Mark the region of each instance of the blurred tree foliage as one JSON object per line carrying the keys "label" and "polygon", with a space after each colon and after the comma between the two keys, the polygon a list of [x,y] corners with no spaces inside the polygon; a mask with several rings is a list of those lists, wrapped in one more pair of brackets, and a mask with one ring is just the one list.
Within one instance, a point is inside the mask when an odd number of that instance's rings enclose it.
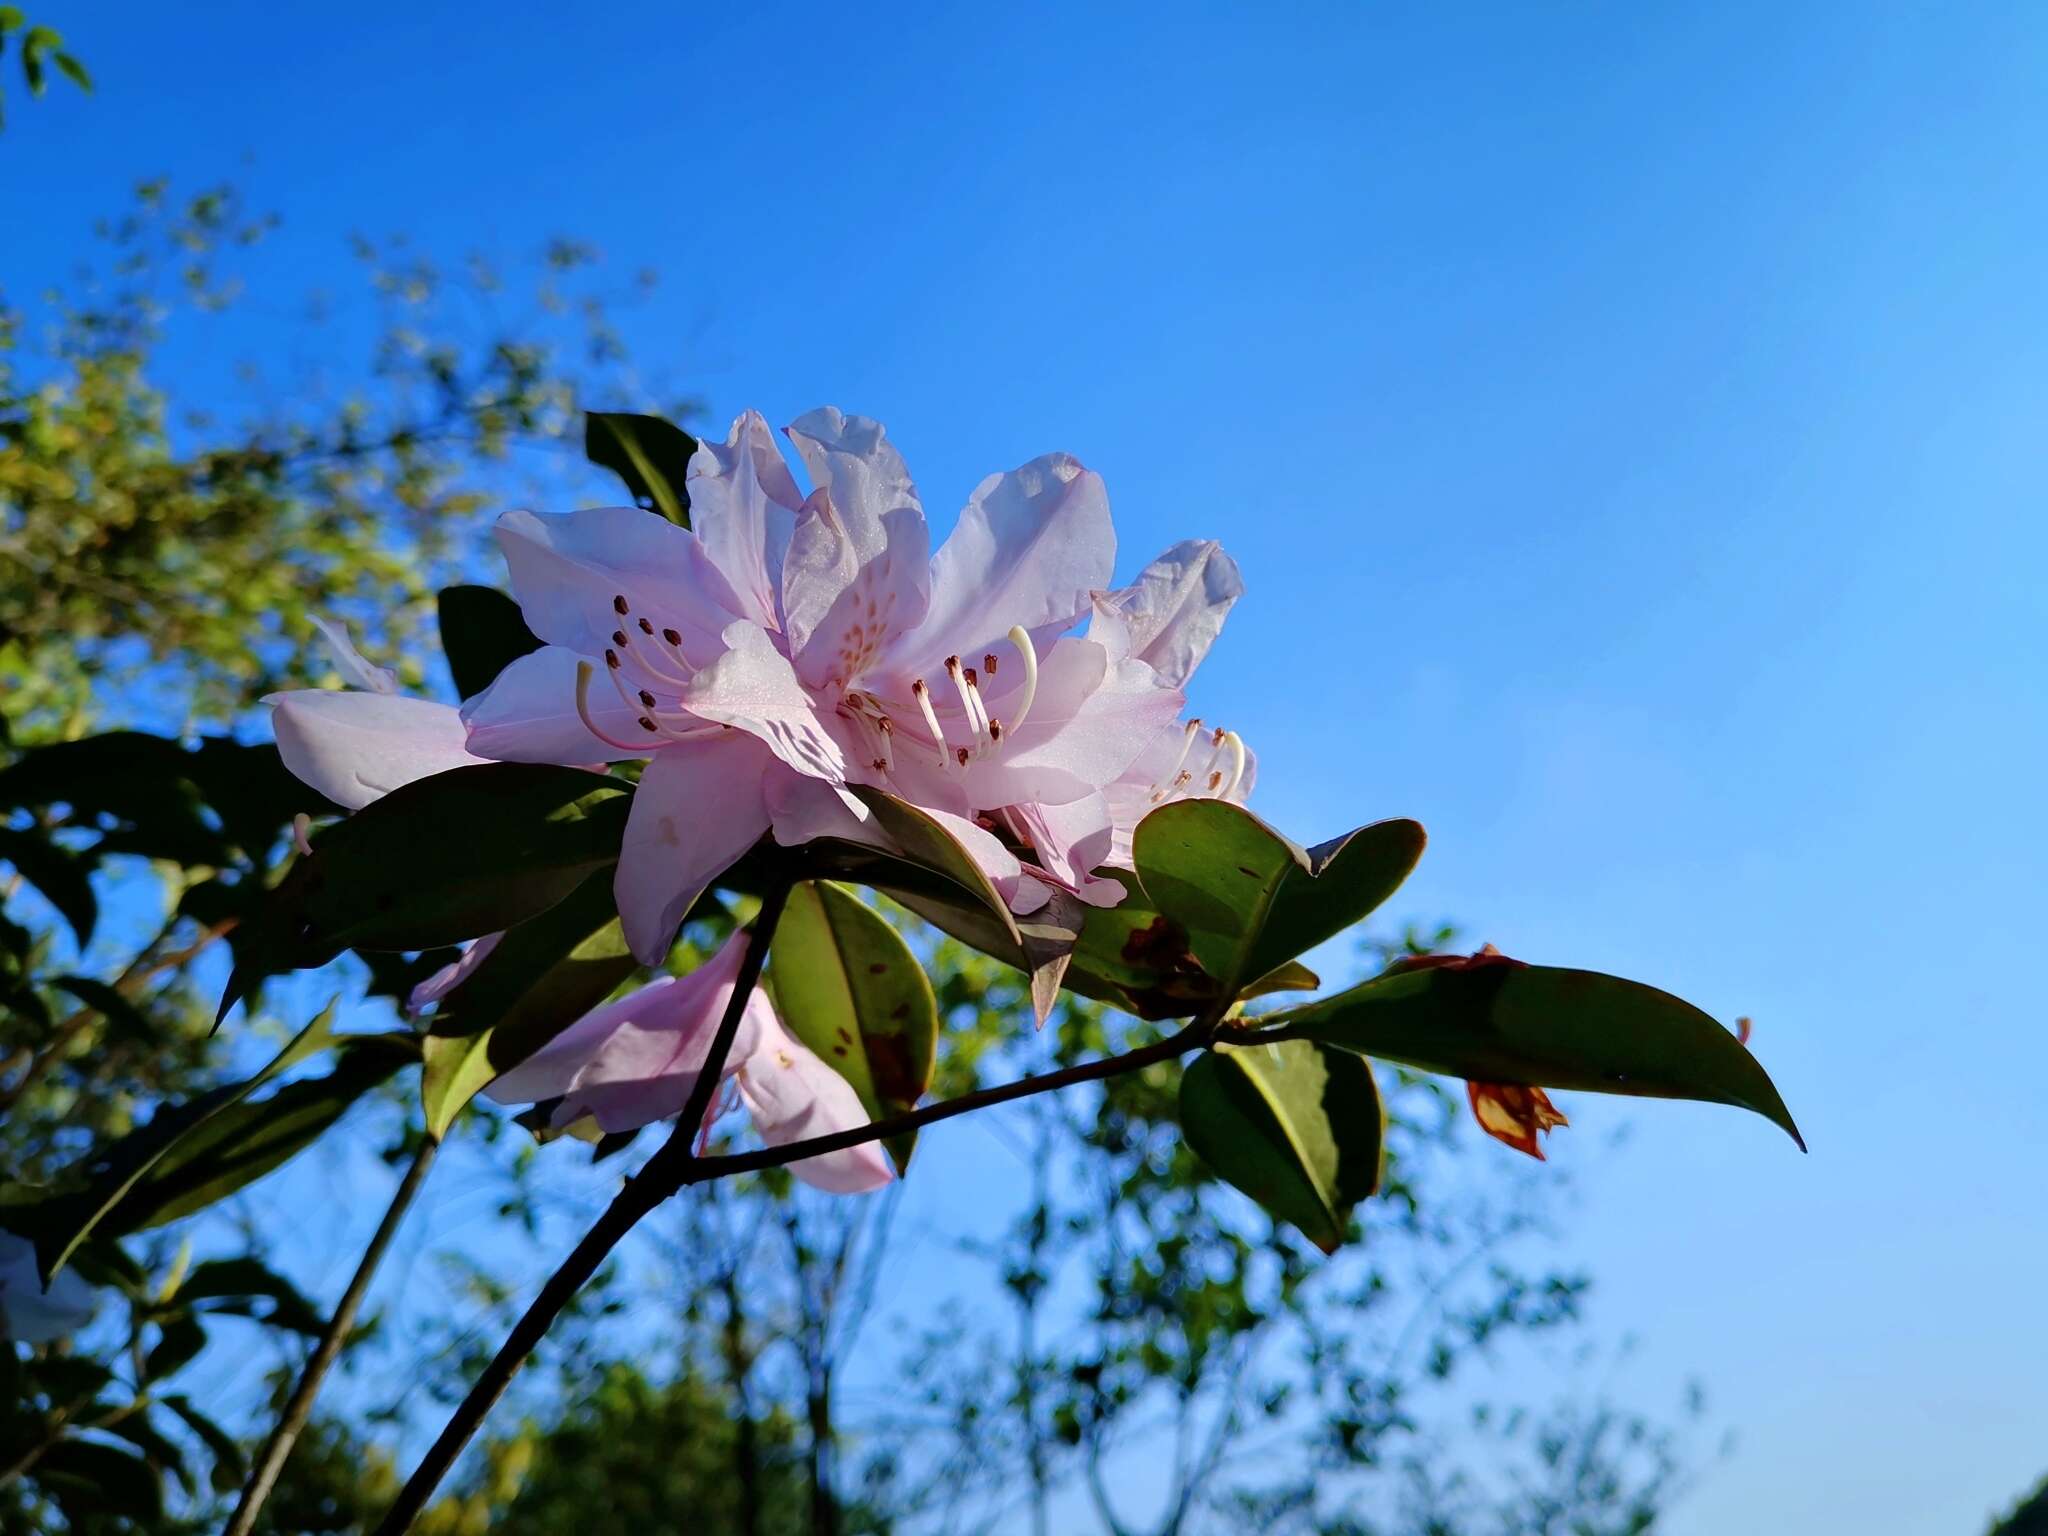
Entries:
{"label": "blurred tree foliage", "polygon": [[[93,81],[83,63],[65,48],[62,35],[48,25],[32,24],[20,8],[12,5],[0,5],[0,62],[11,47],[18,56],[23,83],[33,98],[45,95],[52,69],[79,88],[90,93]],[[0,88],[0,126],[4,126],[5,90]]]}

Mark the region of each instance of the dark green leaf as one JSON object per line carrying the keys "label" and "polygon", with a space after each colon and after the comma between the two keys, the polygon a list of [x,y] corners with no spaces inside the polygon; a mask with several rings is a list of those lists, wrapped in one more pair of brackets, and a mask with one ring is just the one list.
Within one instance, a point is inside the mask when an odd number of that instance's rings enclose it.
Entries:
{"label": "dark green leaf", "polygon": [[[939,1019],[931,984],[916,956],[889,922],[846,890],[824,882],[803,882],[792,890],[770,956],[771,978],[778,1012],[793,1034],[849,1081],[872,1119],[878,1120],[910,1110],[930,1085]],[[915,1141],[914,1131],[885,1143],[899,1173],[905,1172]]]}
{"label": "dark green leaf", "polygon": [[440,638],[458,692],[465,700],[483,692],[512,661],[541,648],[542,643],[527,627],[518,604],[497,589],[478,585],[456,585],[441,589],[437,602]]}
{"label": "dark green leaf", "polygon": [[309,1300],[291,1282],[252,1257],[205,1261],[194,1267],[173,1297],[178,1305],[215,1300],[242,1302],[267,1299],[272,1305],[261,1313],[252,1307],[220,1307],[215,1310],[249,1316],[269,1325],[317,1337],[323,1330],[323,1321]]}
{"label": "dark green leaf", "polygon": [[1193,1061],[1182,1076],[1179,1115],[1188,1144],[1217,1175],[1252,1197],[1275,1216],[1293,1224],[1327,1254],[1346,1239],[1352,1207],[1378,1187],[1386,1121],[1369,1063],[1361,1057],[1298,1040],[1271,1045],[1218,1047]]}
{"label": "dark green leaf", "polygon": [[[213,1203],[281,1164],[327,1128],[359,1097],[418,1054],[411,1037],[356,1036],[338,1040],[329,1030],[330,1006],[255,1077],[221,1087],[186,1104],[161,1108],[149,1122],[59,1176],[60,1192],[32,1207],[10,1207],[7,1222],[35,1239],[45,1279],[57,1272],[89,1236],[113,1237],[160,1224]],[[250,1095],[317,1052],[332,1047],[340,1049],[334,1070],[326,1076],[292,1083],[254,1102]]]}
{"label": "dark green leaf", "polygon": [[53,61],[59,69],[80,88],[89,92],[93,89],[91,77],[80,61],[72,54],[60,51],[52,55]]}
{"label": "dark green leaf", "polygon": [[394,950],[420,949],[474,938],[535,917],[568,895],[593,873],[616,862],[632,791],[621,779],[577,769],[535,764],[489,763],[462,767],[404,785],[323,832],[275,893],[257,928],[244,942],[220,1010],[221,1015],[264,974],[322,965],[347,947]]}
{"label": "dark green leaf", "polygon": [[1775,1122],[1805,1147],[1793,1120],[1767,1074],[1735,1036],[1691,1004],[1649,986],[1590,971],[1524,965],[1499,956],[1395,971],[1326,999],[1270,1014],[1258,1022],[1294,1036],[1475,1081],[1716,1102],[1747,1108]]}
{"label": "dark green leaf", "polygon": [[196,1357],[205,1346],[207,1340],[203,1325],[189,1314],[168,1318],[162,1323],[159,1342],[147,1353],[144,1364],[144,1381],[153,1381],[172,1374]]}
{"label": "dark green leaf", "polygon": [[683,527],[689,527],[687,468],[697,442],[671,422],[647,414],[592,412],[586,414],[585,453],[590,463],[612,470],[623,479],[636,503]]}
{"label": "dark green leaf", "polygon": [[0,860],[7,863],[40,892],[69,924],[81,951],[90,943],[99,912],[89,876],[93,861],[61,846],[44,833],[31,829],[15,830],[0,826]]}
{"label": "dark green leaf", "polygon": [[188,1496],[196,1491],[195,1481],[186,1467],[181,1449],[160,1432],[145,1409],[113,1418],[106,1426],[107,1432],[136,1446],[159,1474],[167,1472],[174,1475]]}
{"label": "dark green leaf", "polygon": [[240,1487],[246,1474],[246,1463],[239,1445],[221,1426],[203,1413],[183,1394],[171,1394],[160,1399],[163,1405],[181,1418],[205,1447],[213,1460],[211,1483],[216,1492],[229,1493]]}
{"label": "dark green leaf", "polygon": [[60,1505],[72,1530],[98,1530],[105,1516],[124,1516],[147,1529],[155,1526],[163,1515],[160,1478],[141,1455],[103,1443],[75,1438],[62,1440],[45,1453],[35,1466],[37,1484]]}
{"label": "dark green leaf", "polygon": [[1185,929],[1192,951],[1204,969],[1228,994],[1364,918],[1397,889],[1420,857],[1425,839],[1420,825],[1403,819],[1376,823],[1311,850],[1301,849],[1237,804],[1219,800],[1186,800],[1163,806],[1144,817],[1134,836],[1134,856],[1140,882],[1151,905]]}
{"label": "dark green leaf", "polygon": [[442,1137],[461,1109],[482,1086],[528,1057],[622,984],[636,969],[617,918],[610,867],[591,874],[577,890],[553,908],[509,930],[482,963],[438,1006],[431,1031],[425,1038],[422,1094],[429,1134]]}

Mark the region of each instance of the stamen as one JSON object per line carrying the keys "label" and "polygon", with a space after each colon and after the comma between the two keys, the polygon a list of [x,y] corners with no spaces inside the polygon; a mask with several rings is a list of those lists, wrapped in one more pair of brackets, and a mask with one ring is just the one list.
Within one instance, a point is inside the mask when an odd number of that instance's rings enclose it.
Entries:
{"label": "stamen", "polygon": [[[588,707],[587,696],[591,677],[594,669],[588,661],[579,661],[577,665],[577,680],[575,698],[577,712],[582,722],[592,734],[609,745],[637,755],[646,752],[646,744],[629,744],[610,736],[598,727]],[[614,668],[618,664],[608,651],[606,656]]]}
{"label": "stamen", "polygon": [[1000,720],[992,717],[989,722],[989,731],[990,741],[992,746],[1000,743],[1004,732],[1004,727]]}
{"label": "stamen", "polygon": [[956,748],[956,756],[959,764],[963,769],[969,764],[971,754],[966,747]]}
{"label": "stamen", "polygon": [[993,678],[997,671],[998,657],[993,653],[985,653],[983,660],[983,670],[986,675]]}
{"label": "stamen", "polygon": [[1228,784],[1221,792],[1221,798],[1229,799],[1234,796],[1243,778],[1247,765],[1247,752],[1241,739],[1236,732],[1230,732],[1226,739],[1231,752],[1233,765]]}
{"label": "stamen", "polygon": [[973,667],[963,669],[965,692],[969,706],[969,712],[977,738],[975,753],[977,757],[984,755],[993,743],[988,731],[990,720],[985,701],[979,692],[977,672]]}
{"label": "stamen", "polygon": [[1214,747],[1211,756],[1200,772],[1200,776],[1206,781],[1209,777],[1217,771],[1226,750],[1226,740],[1230,733],[1218,726],[1213,734]]}
{"label": "stamen", "polygon": [[1192,747],[1192,743],[1203,725],[1199,717],[1189,720],[1185,730],[1182,748],[1173,765],[1154,785],[1148,797],[1151,801],[1158,802],[1166,795],[1174,775],[1179,772]]}
{"label": "stamen", "polygon": [[880,766],[884,772],[893,773],[893,755],[892,750],[893,722],[885,715],[874,721],[881,743],[881,751]]}
{"label": "stamen", "polygon": [[1020,653],[1025,670],[1025,676],[1016,710],[1009,727],[1013,733],[1022,729],[1034,700],[1038,679],[1038,660],[1028,632],[1021,626],[1013,626],[1008,633],[1008,638]]}
{"label": "stamen", "polygon": [[614,595],[613,606],[616,613],[623,616],[629,612],[629,605],[625,595]]}
{"label": "stamen", "polygon": [[947,673],[954,683],[971,732],[976,736],[978,742],[982,734],[983,722],[972,698],[968,681],[971,672],[963,672],[958,655],[946,657],[944,665]]}
{"label": "stamen", "polygon": [[942,769],[948,766],[949,755],[945,738],[930,700],[928,685],[920,678],[912,682],[912,692],[936,744],[939,755],[939,762]]}
{"label": "stamen", "polygon": [[638,697],[643,705],[651,709],[657,706],[657,697],[647,690],[643,689],[638,691]]}

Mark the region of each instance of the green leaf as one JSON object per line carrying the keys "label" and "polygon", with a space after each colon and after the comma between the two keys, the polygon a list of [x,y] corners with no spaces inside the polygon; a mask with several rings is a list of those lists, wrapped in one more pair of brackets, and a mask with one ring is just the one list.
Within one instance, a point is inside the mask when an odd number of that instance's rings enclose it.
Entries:
{"label": "green leaf", "polygon": [[1326,999],[1267,1015],[1258,1022],[1284,1034],[1475,1081],[1724,1103],[1752,1110],[1782,1127],[1804,1149],[1799,1131],[1768,1075],[1736,1037],[1701,1010],[1656,988],[1591,971],[1526,965],[1504,958],[1397,970]]}
{"label": "green leaf", "polygon": [[154,1528],[163,1516],[160,1478],[141,1455],[99,1442],[73,1438],[59,1441],[40,1458],[35,1467],[36,1482],[63,1510],[71,1530],[98,1530],[106,1516],[123,1516],[144,1529]]}
{"label": "green leaf", "polygon": [[239,1445],[223,1428],[193,1405],[189,1398],[181,1394],[170,1394],[158,1400],[182,1419],[204,1446],[213,1460],[211,1484],[216,1492],[231,1493],[240,1487],[246,1475],[246,1463]]}
{"label": "green leaf", "polygon": [[478,585],[457,585],[444,588],[438,593],[437,608],[440,638],[459,694],[465,700],[483,692],[512,661],[541,648],[542,642],[528,629],[518,604],[497,589]]}
{"label": "green leaf", "polygon": [[867,806],[879,829],[893,841],[899,853],[888,856],[864,845],[840,845],[841,861],[837,866],[851,881],[896,893],[897,889],[920,890],[957,903],[963,902],[989,917],[1012,944],[1021,942],[1015,919],[988,877],[958,840],[930,815],[906,801],[871,787],[854,787],[853,792]]}
{"label": "green leaf", "polygon": [[73,55],[67,52],[60,51],[53,54],[53,61],[61,72],[82,90],[91,92],[93,88],[92,79],[82,63]]}
{"label": "green leaf", "polygon": [[159,1342],[147,1353],[144,1363],[143,1380],[149,1382],[173,1374],[198,1356],[208,1340],[202,1323],[190,1315],[171,1317],[162,1323]]}
{"label": "green leaf", "polygon": [[1187,1143],[1218,1176],[1249,1195],[1273,1215],[1295,1226],[1327,1254],[1345,1241],[1352,1207],[1378,1188],[1386,1119],[1369,1063],[1361,1057],[1298,1040],[1270,1045],[1220,1046],[1196,1059],[1184,1072],[1180,1092],[1180,1118]]}
{"label": "green leaf", "polygon": [[[771,980],[778,1011],[793,1034],[849,1081],[872,1120],[908,1112],[930,1086],[938,1028],[938,1012],[930,980],[904,939],[883,916],[844,889],[824,882],[803,882],[791,890],[770,957]],[[914,1131],[884,1143],[900,1174],[905,1172],[915,1144]]]}
{"label": "green leaf", "polygon": [[1134,834],[1134,855],[1139,881],[1151,905],[1181,926],[1202,969],[1228,994],[1365,918],[1399,887],[1420,857],[1426,837],[1413,821],[1393,820],[1373,824],[1306,851],[1233,802],[1189,799],[1160,807],[1144,818]]}
{"label": "green leaf", "polygon": [[40,831],[0,828],[0,860],[10,864],[54,906],[70,926],[81,951],[90,944],[99,911],[89,877],[91,862],[59,844]]}
{"label": "green leaf", "polygon": [[69,1192],[51,1198],[34,1212],[34,1235],[42,1279],[46,1286],[82,1243],[105,1223],[111,1236],[136,1228],[119,1224],[112,1214],[162,1164],[209,1123],[276,1077],[333,1043],[331,1003],[254,1077],[217,1088],[182,1105],[160,1107],[151,1120],[109,1146],[90,1154],[87,1164],[59,1176]]}
{"label": "green leaf", "polygon": [[[160,1108],[149,1122],[58,1176],[57,1191],[38,1204],[8,1209],[8,1224],[34,1238],[46,1283],[89,1237],[111,1238],[159,1225],[216,1202],[284,1163],[332,1125],[359,1098],[418,1055],[410,1036],[334,1036],[329,1027],[332,1004],[256,1076],[218,1088],[185,1104]],[[336,1048],[339,1058],[330,1074],[289,1084],[259,1101],[250,1096],[316,1052]]]}
{"label": "green leaf", "polygon": [[690,525],[686,482],[688,462],[698,446],[695,440],[669,421],[647,414],[590,412],[586,413],[585,454],[590,463],[612,470],[623,479],[636,503],[687,529]]}
{"label": "green leaf", "polygon": [[597,871],[616,863],[632,791],[623,780],[582,770],[541,764],[493,763],[465,766],[404,785],[323,832],[274,894],[254,930],[238,948],[237,963],[219,1010],[221,1017],[262,975],[325,964],[346,947],[403,951],[453,943],[511,927],[550,909]]}
{"label": "green leaf", "polygon": [[0,39],[10,31],[21,28],[25,23],[25,15],[21,9],[12,5],[0,5]]}
{"label": "green leaf", "polygon": [[422,1096],[429,1134],[442,1137],[474,1094],[494,1078],[530,1057],[563,1029],[608,997],[638,966],[626,946],[615,905],[612,870],[607,867],[587,877],[575,892],[551,909],[509,930],[487,957],[438,1007],[429,1033],[423,1040]]}
{"label": "green leaf", "polygon": [[225,1305],[205,1310],[246,1316],[275,1327],[316,1337],[324,1331],[323,1321],[311,1302],[288,1280],[254,1258],[246,1257],[205,1261],[192,1268],[173,1298],[180,1305],[216,1300],[235,1304],[264,1299],[273,1304],[261,1313],[246,1305]]}

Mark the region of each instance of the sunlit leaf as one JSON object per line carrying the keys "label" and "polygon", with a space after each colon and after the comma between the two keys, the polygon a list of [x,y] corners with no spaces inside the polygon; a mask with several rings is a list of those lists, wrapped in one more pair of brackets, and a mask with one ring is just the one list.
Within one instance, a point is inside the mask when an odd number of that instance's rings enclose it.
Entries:
{"label": "sunlit leaf", "polygon": [[1196,1058],[1182,1075],[1179,1115],[1188,1144],[1217,1175],[1246,1193],[1275,1216],[1295,1226],[1327,1253],[1345,1240],[1352,1207],[1378,1188],[1386,1119],[1369,1064],[1361,1057],[1300,1040],[1268,1045],[1221,1046]]}
{"label": "sunlit leaf", "polygon": [[1425,839],[1420,825],[1403,819],[1375,823],[1309,850],[1290,842],[1239,805],[1219,800],[1187,800],[1160,807],[1142,820],[1134,836],[1134,861],[1148,903],[1183,928],[1200,967],[1229,993],[1362,920],[1399,887],[1420,857]]}
{"label": "sunlit leaf", "polygon": [[464,1105],[488,1082],[533,1054],[632,975],[637,964],[626,946],[612,891],[612,871],[608,866],[587,877],[574,893],[549,910],[507,931],[485,960],[438,1007],[423,1046],[422,1098],[430,1135],[443,1136]]}
{"label": "sunlit leaf", "polygon": [[[939,1017],[931,984],[916,956],[888,920],[845,890],[824,882],[804,882],[791,890],[769,960],[777,1011],[794,1034],[850,1082],[872,1120],[909,1111],[931,1084]],[[915,1142],[914,1131],[884,1143],[900,1173],[906,1170]]]}

